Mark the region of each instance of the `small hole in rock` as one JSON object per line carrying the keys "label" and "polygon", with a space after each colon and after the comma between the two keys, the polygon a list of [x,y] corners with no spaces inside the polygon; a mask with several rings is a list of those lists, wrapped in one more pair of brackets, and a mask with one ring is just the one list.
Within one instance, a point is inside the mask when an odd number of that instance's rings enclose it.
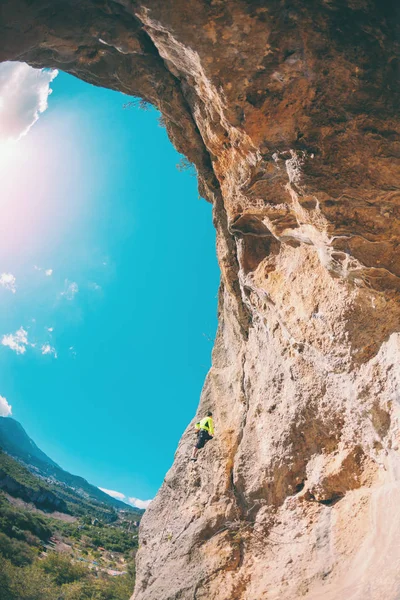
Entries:
{"label": "small hole in rock", "polygon": [[324,505],[327,506],[332,506],[334,505],[341,500],[344,496],[343,494],[336,494],[338,495],[334,495],[330,498],[324,500],[320,500],[319,503]]}

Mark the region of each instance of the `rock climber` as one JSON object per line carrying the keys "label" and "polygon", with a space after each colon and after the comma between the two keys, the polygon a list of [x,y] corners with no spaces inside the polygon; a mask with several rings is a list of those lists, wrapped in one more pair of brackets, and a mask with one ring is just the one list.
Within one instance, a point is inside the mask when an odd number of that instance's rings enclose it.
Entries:
{"label": "rock climber", "polygon": [[193,450],[191,461],[197,461],[197,456],[198,450],[203,448],[208,441],[213,438],[214,434],[214,427],[212,415],[212,411],[208,411],[206,416],[194,425],[197,431],[197,442]]}

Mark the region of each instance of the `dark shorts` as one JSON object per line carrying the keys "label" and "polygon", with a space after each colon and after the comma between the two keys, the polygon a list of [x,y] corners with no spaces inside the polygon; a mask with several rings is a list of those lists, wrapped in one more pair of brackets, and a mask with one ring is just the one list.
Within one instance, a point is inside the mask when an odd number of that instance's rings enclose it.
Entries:
{"label": "dark shorts", "polygon": [[212,438],[206,430],[202,429],[197,433],[198,437],[196,445],[197,450],[198,449],[202,449],[208,441]]}

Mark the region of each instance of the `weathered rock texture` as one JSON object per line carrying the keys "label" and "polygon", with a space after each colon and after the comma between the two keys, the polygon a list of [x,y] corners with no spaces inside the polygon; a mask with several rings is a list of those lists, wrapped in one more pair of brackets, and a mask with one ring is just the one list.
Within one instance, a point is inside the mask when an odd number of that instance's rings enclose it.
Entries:
{"label": "weathered rock texture", "polygon": [[193,439],[191,426],[183,436],[174,464],[142,522],[135,600],[231,600],[316,599],[393,600],[400,598],[400,340],[399,47],[399,3],[388,0],[122,0],[14,1],[2,4],[0,59],[24,60],[35,66],[55,66],[94,83],[141,96],[161,109],[172,142],[197,166],[201,193],[213,203],[221,277],[218,332],[213,355],[213,365],[205,383],[198,415],[212,407],[217,427],[217,437],[207,445],[195,467],[187,462]]}

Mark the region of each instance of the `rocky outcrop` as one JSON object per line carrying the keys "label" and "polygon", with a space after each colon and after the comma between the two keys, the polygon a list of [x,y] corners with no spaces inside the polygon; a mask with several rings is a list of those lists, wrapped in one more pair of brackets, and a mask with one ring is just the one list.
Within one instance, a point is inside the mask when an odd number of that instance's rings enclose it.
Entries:
{"label": "rocky outcrop", "polygon": [[204,386],[198,414],[212,407],[218,432],[194,467],[187,462],[194,435],[190,425],[178,447],[175,462],[142,521],[135,600],[212,599],[231,600],[316,599],[395,600],[400,595],[399,504],[400,267],[399,120],[399,8],[392,0],[232,0],[62,1],[58,3],[17,1],[2,6],[0,59],[25,60],[36,66],[56,66],[94,83],[141,96],[161,109],[171,141],[197,166],[201,193],[213,204],[221,277],[219,325],[212,366]]}

